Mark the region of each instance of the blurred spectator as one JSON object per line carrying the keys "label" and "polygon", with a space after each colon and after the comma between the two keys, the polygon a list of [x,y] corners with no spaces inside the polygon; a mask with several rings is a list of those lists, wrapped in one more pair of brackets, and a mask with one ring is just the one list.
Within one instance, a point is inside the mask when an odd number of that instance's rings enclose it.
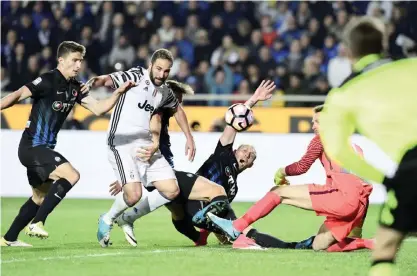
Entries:
{"label": "blurred spectator", "polygon": [[310,20],[311,13],[309,9],[309,3],[305,1],[300,1],[298,7],[296,17],[296,21],[299,26],[303,28],[305,28],[307,25],[309,18]]}
{"label": "blurred spectator", "polygon": [[315,18],[311,18],[313,19],[310,19],[308,27],[308,32],[311,38],[311,45],[315,48],[322,48],[325,34],[321,28],[320,30],[320,25],[319,21]]}
{"label": "blurred spectator", "polygon": [[121,62],[126,65],[125,66],[130,68],[135,57],[135,51],[133,47],[129,42],[127,37],[125,34],[121,34],[123,35],[120,35],[118,43],[114,46],[110,53],[109,58],[109,65],[111,66],[115,64],[117,62]]}
{"label": "blurred spectator", "polygon": [[76,36],[77,34],[73,31],[72,26],[72,24],[71,20],[67,17],[63,17],[61,21],[60,22],[60,28],[58,31],[58,41],[62,42],[63,41],[74,41],[76,40]]}
{"label": "blurred spectator", "polygon": [[28,69],[25,76],[20,76],[26,80],[23,82],[27,83],[37,78],[39,75],[40,70],[39,61],[38,57],[35,55],[33,55],[28,58]]}
{"label": "blurred spectator", "polygon": [[116,13],[113,17],[112,24],[107,30],[106,39],[104,42],[104,48],[108,49],[112,49],[113,46],[118,42],[121,35],[129,32],[125,26],[124,14],[120,13]]}
{"label": "blurred spectator", "polygon": [[132,66],[140,66],[146,68],[148,67],[150,55],[147,46],[144,45],[139,47],[136,54],[136,58],[133,63]]}
{"label": "blurred spectator", "polygon": [[[238,87],[238,90],[233,93],[239,96],[247,96],[248,99],[253,92],[254,91],[251,91],[249,83],[246,79],[243,79],[240,83]],[[239,103],[245,103],[247,99],[244,99],[240,100],[232,101],[232,104]]]}
{"label": "blurred spectator", "polygon": [[274,76],[274,71],[276,63],[274,61],[271,56],[270,49],[266,46],[264,46],[260,49],[259,54],[259,58],[260,58],[258,62],[261,72],[260,72],[264,79],[265,78],[270,78]]}
{"label": "blurred spectator", "polygon": [[[231,69],[226,65],[224,65],[219,67],[215,66],[210,67],[208,71],[205,76],[205,83],[208,89],[210,94],[225,95],[232,93],[233,85],[233,75]],[[230,102],[226,101],[209,101],[209,105],[214,106],[228,106]]]}
{"label": "blurred spectator", "polygon": [[20,36],[20,40],[24,42],[27,47],[27,53],[32,54],[38,52],[40,49],[39,41],[38,38],[36,28],[33,26],[32,19],[28,14],[24,14],[21,18],[20,23],[20,27],[18,31],[18,32]]}
{"label": "blurred spectator", "polygon": [[259,50],[263,45],[262,34],[260,30],[254,30],[251,35],[251,40],[248,46],[249,46],[250,56],[252,57],[256,57]]}
{"label": "blurred spectator", "polygon": [[184,34],[184,30],[181,28],[177,28],[175,34],[175,44],[178,48],[181,57],[188,62],[188,63],[193,64],[194,58],[194,48],[192,43],[187,39],[185,39]]}
{"label": "blurred spectator", "polygon": [[212,17],[211,26],[213,27],[211,27],[209,35],[212,46],[216,48],[221,45],[223,36],[226,34],[224,27],[223,20],[220,16],[216,15]]}
{"label": "blurred spectator", "polygon": [[185,29],[185,35],[187,39],[195,44],[196,42],[196,35],[197,33],[200,29],[200,24],[197,15],[192,14],[190,15],[189,15],[187,19],[187,23]]}
{"label": "blurred spectator", "polygon": [[311,46],[311,41],[310,37],[307,32],[305,32],[301,35],[300,39],[301,51],[304,57],[305,56],[309,56],[313,54],[314,52],[314,47]]}
{"label": "blurred spectator", "polygon": [[51,28],[50,19],[48,18],[44,18],[41,20],[40,27],[38,33],[38,39],[40,43],[41,47],[51,47],[55,49],[57,47],[55,37],[56,39],[56,32]]}
{"label": "blurred spectator", "polygon": [[133,46],[136,47],[148,43],[152,33],[154,33],[154,30],[149,21],[144,17],[136,17],[134,20],[134,27],[130,31],[129,38]]}
{"label": "blurred spectator", "polygon": [[289,18],[293,16],[291,12],[288,8],[288,3],[286,2],[277,2],[278,7],[278,11],[273,21],[275,22],[275,29],[281,34],[287,31],[288,27],[288,22]]}
{"label": "blurred spectator", "polygon": [[[305,89],[302,84],[302,76],[299,74],[291,74],[289,78],[289,85],[288,89],[285,90],[285,94],[290,95],[301,95],[306,94]],[[286,105],[288,107],[298,107],[303,106],[303,103],[297,102],[287,102]]]}
{"label": "blurred spectator", "polygon": [[52,68],[54,68],[56,63],[51,49],[50,47],[44,47],[41,53],[40,62],[40,67],[44,68],[48,70],[52,70]]}
{"label": "blurred spectator", "polygon": [[4,10],[2,12],[2,17],[4,16],[4,22],[2,18],[2,22],[7,24],[10,27],[14,27],[18,26],[23,10],[21,6],[22,2],[18,1],[10,1],[10,9],[6,14]]}
{"label": "blurred spectator", "polygon": [[232,37],[236,44],[240,46],[246,45],[245,44],[250,40],[250,36],[252,31],[252,27],[249,21],[245,19],[241,20],[238,21],[237,26],[236,31],[232,32]]}
{"label": "blurred spectator", "polygon": [[346,25],[349,19],[348,17],[348,13],[344,10],[339,10],[336,15],[336,24],[332,24],[330,27],[329,32],[330,30],[330,34],[334,35],[339,41],[340,39],[341,41],[344,28]]}
{"label": "blurred spectator", "polygon": [[99,26],[99,33],[98,31],[99,38],[101,42],[104,42],[108,40],[107,35],[108,35],[108,31],[112,23],[113,13],[113,5],[111,1],[104,1],[106,2],[102,2],[101,11],[100,10],[97,17],[97,21],[96,25]]}
{"label": "blurred spectator", "polygon": [[27,74],[27,56],[25,50],[25,46],[22,42],[18,42],[20,43],[17,43],[14,52],[14,54],[9,65],[10,74],[11,86],[10,88],[13,90],[16,90],[25,84],[25,79],[21,77]]}
{"label": "blurred spectator", "polygon": [[300,72],[302,71],[303,63],[303,58],[304,58],[301,52],[301,48],[300,41],[298,40],[293,40],[290,47],[290,51],[285,61],[286,65],[288,68],[289,72],[293,73],[294,72]]}
{"label": "blurred spectator", "polygon": [[247,68],[246,74],[246,78],[249,82],[251,90],[254,91],[255,91],[258,86],[259,86],[261,82],[261,78],[259,68],[254,64],[250,64]]}
{"label": "blurred spectator", "polygon": [[49,15],[48,15],[44,8],[45,3],[48,4],[49,4],[48,2],[36,1],[33,7],[33,11],[31,15],[31,17],[33,20],[34,27],[38,29],[41,27],[41,22],[42,24],[43,19],[47,18],[47,20]]}
{"label": "blurred spectator", "polygon": [[160,39],[159,35],[155,34],[153,34],[150,39],[149,44],[149,49],[153,52],[160,48],[162,48],[164,46]]}
{"label": "blurred spectator", "polygon": [[232,1],[224,1],[224,4],[222,16],[225,27],[230,31],[236,29],[237,24],[239,19],[242,15],[240,11],[236,8],[236,2]]}
{"label": "blurred spectator", "polygon": [[223,37],[222,45],[215,50],[212,55],[210,61],[211,65],[216,66],[224,64],[224,63],[229,61],[229,59],[238,56],[238,49],[236,45],[235,45],[231,36],[227,35]]}
{"label": "blurred spectator", "polygon": [[90,14],[86,13],[86,8],[84,2],[79,1],[81,2],[76,2],[75,7],[75,13],[72,19],[74,31],[78,33],[81,32],[82,28],[85,26],[92,26],[93,24],[93,18]]}
{"label": "blurred spectator", "polygon": [[276,63],[279,63],[284,62],[287,57],[289,53],[289,51],[285,48],[285,44],[283,40],[279,39],[278,39],[273,43],[272,55]]}
{"label": "blurred spectator", "polygon": [[167,15],[166,15],[162,17],[161,22],[161,26],[157,31],[161,43],[169,43],[173,42],[175,34],[175,28],[173,25],[173,21],[171,16]]}
{"label": "blurred spectator", "polygon": [[12,89],[10,87],[10,78],[7,71],[4,67],[1,67],[1,77],[0,81],[1,87],[1,91],[11,91]]}
{"label": "blurred spectator", "polygon": [[101,57],[102,52],[101,45],[97,39],[93,38],[93,34],[92,29],[90,26],[84,26],[81,32],[81,38],[80,43],[86,47],[86,54],[85,59],[88,63],[89,65],[89,69],[91,69],[94,73],[98,75],[101,74],[101,70],[99,61]]}
{"label": "blurred spectator", "polygon": [[209,40],[208,39],[208,34],[206,30],[202,29],[197,32],[196,37],[196,42],[194,50],[194,64],[200,64],[201,61],[206,60],[210,60],[211,55],[212,51],[212,45],[211,45]]}
{"label": "blurred spectator", "polygon": [[4,64],[10,64],[12,60],[12,57],[14,53],[14,49],[17,43],[17,32],[13,30],[9,30],[7,34],[7,39],[6,44],[2,45],[2,51],[1,49],[2,55],[2,67],[3,65]]}
{"label": "blurred spectator", "polygon": [[176,78],[179,82],[190,83],[191,73],[188,61],[182,60],[181,60],[179,64],[178,72],[176,74]]}
{"label": "blurred spectator", "polygon": [[324,43],[323,51],[325,55],[327,61],[331,59],[336,56],[337,56],[337,47],[336,43],[335,38],[333,35],[329,35],[327,36],[326,37]]}
{"label": "blurred spectator", "polygon": [[172,45],[168,50],[172,53],[173,59],[173,63],[170,72],[171,75],[174,76],[178,73],[180,65],[180,64],[182,60],[178,55],[178,49],[176,45]]}
{"label": "blurred spectator", "polygon": [[275,39],[278,37],[277,32],[273,29],[271,20],[270,16],[266,15],[263,15],[261,19],[261,29],[263,41],[266,46],[270,47]]}
{"label": "blurred spectator", "polygon": [[319,67],[320,65],[315,58],[315,57],[311,56],[313,57],[309,57],[304,60],[303,72],[304,76],[303,85],[308,91],[306,92],[308,92],[314,89],[313,88],[315,82],[319,76],[320,72]]}
{"label": "blurred spectator", "polygon": [[351,64],[348,58],[347,59],[346,51],[343,45],[341,44],[338,48],[338,55],[329,61],[327,78],[329,83],[331,87],[337,87],[342,84],[343,81],[352,73]]}
{"label": "blurred spectator", "polygon": [[78,74],[78,80],[79,80],[83,83],[85,83],[94,76],[96,75],[89,69],[89,65],[87,61],[85,61],[81,63],[81,65],[80,70]]}

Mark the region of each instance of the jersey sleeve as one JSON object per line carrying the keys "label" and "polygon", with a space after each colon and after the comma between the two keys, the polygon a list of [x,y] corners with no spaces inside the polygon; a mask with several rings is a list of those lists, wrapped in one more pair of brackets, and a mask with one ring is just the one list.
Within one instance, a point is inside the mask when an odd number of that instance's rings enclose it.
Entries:
{"label": "jersey sleeve", "polygon": [[286,175],[291,176],[303,174],[307,172],[315,161],[315,160],[319,158],[323,151],[323,147],[319,136],[315,136],[311,141],[308,147],[306,152],[300,160],[289,165],[285,167],[285,171]]}
{"label": "jersey sleeve", "polygon": [[51,81],[50,78],[50,74],[46,73],[41,75],[37,78],[31,82],[27,83],[25,86],[30,90],[32,95],[31,97],[35,99],[45,97],[51,88],[50,85]]}
{"label": "jersey sleeve", "polygon": [[132,68],[127,71],[120,71],[109,74],[111,78],[113,83],[112,88],[115,89],[119,88],[122,84],[129,80],[134,81],[137,85],[142,80],[144,75],[143,68],[141,67],[136,67]]}
{"label": "jersey sleeve", "polygon": [[221,141],[219,140],[215,149],[214,155],[219,155],[226,152],[230,153],[233,152],[233,143],[228,144],[226,145],[222,145]]}

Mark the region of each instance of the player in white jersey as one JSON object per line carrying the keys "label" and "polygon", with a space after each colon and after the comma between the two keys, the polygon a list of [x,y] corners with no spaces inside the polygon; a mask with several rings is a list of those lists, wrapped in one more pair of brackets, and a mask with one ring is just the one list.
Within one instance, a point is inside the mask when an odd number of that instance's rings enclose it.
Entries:
{"label": "player in white jersey", "polygon": [[[107,75],[94,78],[87,83],[90,87],[103,85],[116,88],[126,81],[131,80],[136,81],[136,87],[132,88],[129,96],[122,96],[116,106],[112,114],[108,130],[108,156],[118,181],[123,185],[123,194],[117,197],[110,210],[106,213],[100,216],[97,235],[97,239],[102,247],[107,247],[110,239],[110,233],[114,220],[127,208],[135,205],[140,199],[142,195],[142,184],[146,187],[155,187],[159,192],[160,196],[157,202],[161,206],[173,200],[179,193],[179,189],[173,169],[153,144],[150,129],[150,119],[154,111],[159,108],[172,108],[174,112],[178,108],[179,103],[173,92],[165,83],[170,71],[173,61],[171,53],[165,49],[158,49],[152,56],[148,70],[138,67],[122,72],[117,72]],[[157,150],[149,161],[138,160],[136,151],[143,146]]]}

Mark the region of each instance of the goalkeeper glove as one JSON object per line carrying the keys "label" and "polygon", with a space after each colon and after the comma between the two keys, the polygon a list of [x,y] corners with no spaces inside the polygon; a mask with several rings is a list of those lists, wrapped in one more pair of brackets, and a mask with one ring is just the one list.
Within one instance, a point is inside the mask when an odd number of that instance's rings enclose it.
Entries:
{"label": "goalkeeper glove", "polygon": [[274,181],[275,185],[279,186],[284,185],[289,185],[289,183],[287,179],[284,177],[286,176],[285,173],[284,168],[279,168],[276,172],[274,177]]}

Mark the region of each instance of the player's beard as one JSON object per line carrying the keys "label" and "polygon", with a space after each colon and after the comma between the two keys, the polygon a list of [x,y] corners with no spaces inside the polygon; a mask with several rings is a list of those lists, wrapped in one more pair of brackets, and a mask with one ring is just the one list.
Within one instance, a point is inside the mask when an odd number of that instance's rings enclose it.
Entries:
{"label": "player's beard", "polygon": [[154,77],[153,72],[153,68],[151,68],[150,73],[150,78],[152,83],[156,86],[161,86],[165,81],[165,79],[157,79],[162,82],[159,84],[159,85],[155,83],[156,78]]}

